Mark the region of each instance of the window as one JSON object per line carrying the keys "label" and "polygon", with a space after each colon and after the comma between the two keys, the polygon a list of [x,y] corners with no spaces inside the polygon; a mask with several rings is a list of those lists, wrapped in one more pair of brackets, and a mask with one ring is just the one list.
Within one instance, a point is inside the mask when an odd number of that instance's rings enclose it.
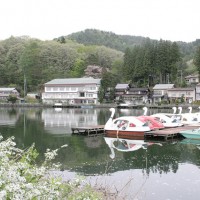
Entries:
{"label": "window", "polygon": [[95,90],[97,88],[95,87],[90,87],[90,90]]}
{"label": "window", "polygon": [[87,96],[88,97],[93,97],[93,94],[88,93]]}
{"label": "window", "polygon": [[83,91],[84,89],[84,87],[78,87],[79,92],[80,91]]}
{"label": "window", "polygon": [[58,91],[58,87],[53,87],[53,91]]}
{"label": "window", "polygon": [[46,91],[51,91],[51,87],[46,87]]}
{"label": "window", "polygon": [[95,103],[94,100],[88,100],[88,103]]}
{"label": "window", "polygon": [[71,87],[71,91],[76,91],[76,87]]}
{"label": "window", "polygon": [[160,90],[156,91],[155,89],[154,94],[155,95],[162,95],[162,91],[158,91]]}
{"label": "window", "polygon": [[80,97],[85,97],[85,93],[84,92],[80,92]]}
{"label": "window", "polygon": [[196,79],[194,78],[193,77],[192,82],[196,82]]}
{"label": "window", "polygon": [[60,91],[64,91],[64,87],[60,87]]}

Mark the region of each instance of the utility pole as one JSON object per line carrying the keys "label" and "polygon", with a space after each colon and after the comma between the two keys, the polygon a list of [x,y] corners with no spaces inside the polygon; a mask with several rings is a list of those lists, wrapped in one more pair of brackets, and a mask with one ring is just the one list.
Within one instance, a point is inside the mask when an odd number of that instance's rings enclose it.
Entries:
{"label": "utility pole", "polygon": [[24,101],[25,103],[26,90],[26,81],[25,72],[24,74]]}
{"label": "utility pole", "polygon": [[181,86],[182,84],[182,70],[180,70],[181,74]]}
{"label": "utility pole", "polygon": [[183,82],[182,70],[178,70],[179,73],[180,71],[181,81],[181,86]]}

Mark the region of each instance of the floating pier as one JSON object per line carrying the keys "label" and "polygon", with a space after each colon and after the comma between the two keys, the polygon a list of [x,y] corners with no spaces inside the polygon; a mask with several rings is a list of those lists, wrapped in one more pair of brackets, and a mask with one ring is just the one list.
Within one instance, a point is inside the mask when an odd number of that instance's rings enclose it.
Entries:
{"label": "floating pier", "polygon": [[[185,126],[171,128],[167,128],[156,130],[145,132],[143,136],[142,134],[142,138],[138,138],[134,136],[130,136],[132,135],[130,133],[127,138],[127,135],[121,136],[121,138],[134,139],[146,139],[144,140],[153,139],[163,139],[165,140],[172,139],[180,137],[183,137],[179,134],[180,132],[180,131],[196,129],[200,127],[200,125],[183,125]],[[101,135],[105,135],[104,125],[99,125],[95,126],[79,127],[73,127],[71,128],[72,132],[72,134],[90,136]]]}
{"label": "floating pier", "polygon": [[179,135],[180,131],[195,129],[199,128],[196,126],[186,125],[184,126],[172,128],[168,128],[157,130],[146,132],[145,133],[145,139],[152,138],[157,138],[161,137],[165,139],[165,140],[170,139],[177,137],[181,136]]}
{"label": "floating pier", "polygon": [[81,127],[73,127],[71,128],[72,132],[72,134],[83,135],[92,136],[100,134],[104,134],[104,125],[99,125],[97,126]]}

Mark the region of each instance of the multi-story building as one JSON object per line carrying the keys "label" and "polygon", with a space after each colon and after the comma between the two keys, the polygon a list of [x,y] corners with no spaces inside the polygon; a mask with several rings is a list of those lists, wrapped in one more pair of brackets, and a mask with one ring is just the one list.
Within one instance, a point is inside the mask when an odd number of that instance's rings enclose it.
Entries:
{"label": "multi-story building", "polygon": [[126,94],[126,93],[129,89],[129,84],[117,84],[115,88],[115,95],[116,101],[119,101],[122,96],[122,95]]}
{"label": "multi-story building", "polygon": [[196,100],[196,95],[195,88],[171,88],[173,89],[168,89],[168,97],[170,101],[171,102],[175,102],[176,100],[181,101],[181,99],[185,102],[187,103],[191,103]]}
{"label": "multi-story building", "polygon": [[200,83],[196,85],[196,100],[199,101],[200,99]]}
{"label": "multi-story building", "polygon": [[168,94],[168,90],[174,88],[174,84],[156,84],[153,88],[153,101],[154,103],[161,102],[161,100],[165,98],[165,96],[166,98]]}
{"label": "multi-story building", "polygon": [[122,96],[125,102],[128,102],[136,105],[138,104],[142,104],[147,103],[148,99],[148,88],[128,88],[130,89],[126,92],[127,93],[122,95]]}
{"label": "multi-story building", "polygon": [[75,78],[59,79],[55,79],[48,82],[44,84],[44,92],[42,95],[42,99],[43,103],[53,104],[57,103],[70,104],[98,104],[98,93],[101,82],[101,79],[95,79],[91,77],[89,78]]}
{"label": "multi-story building", "polygon": [[186,84],[189,85],[195,84],[195,85],[199,83],[199,75],[197,74],[192,74],[194,75],[189,75],[185,77]]}

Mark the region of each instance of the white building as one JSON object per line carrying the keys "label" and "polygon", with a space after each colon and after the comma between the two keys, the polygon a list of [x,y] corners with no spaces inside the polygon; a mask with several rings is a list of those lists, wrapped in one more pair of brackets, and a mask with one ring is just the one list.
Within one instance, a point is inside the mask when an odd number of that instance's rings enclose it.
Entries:
{"label": "white building", "polygon": [[196,85],[196,100],[199,101],[200,101],[200,83]]}
{"label": "white building", "polygon": [[162,102],[160,101],[165,97],[163,96],[167,96],[168,90],[174,88],[174,84],[156,84],[153,88],[153,99],[154,103],[158,102]]}
{"label": "white building", "polygon": [[182,97],[184,101],[184,102],[189,103],[191,103],[196,100],[195,88],[171,88],[173,89],[169,89],[168,92],[168,96],[170,100],[170,101],[174,102],[173,101],[175,102],[177,100],[181,100]]}
{"label": "white building", "polygon": [[49,82],[45,83],[44,88],[44,92],[42,95],[42,99],[43,103],[48,103],[52,104],[56,103],[71,104],[98,104],[98,93],[101,82],[101,79],[95,79],[91,77],[89,78],[77,78],[59,79],[55,79]]}
{"label": "white building", "polygon": [[7,100],[7,98],[11,95],[13,95],[17,97],[18,98],[19,98],[19,94],[20,95],[18,91],[17,92],[16,88],[0,88],[0,100]]}
{"label": "white building", "polygon": [[198,84],[199,82],[199,75],[197,74],[192,74],[194,75],[189,75],[185,77],[186,84],[189,85],[194,84]]}

